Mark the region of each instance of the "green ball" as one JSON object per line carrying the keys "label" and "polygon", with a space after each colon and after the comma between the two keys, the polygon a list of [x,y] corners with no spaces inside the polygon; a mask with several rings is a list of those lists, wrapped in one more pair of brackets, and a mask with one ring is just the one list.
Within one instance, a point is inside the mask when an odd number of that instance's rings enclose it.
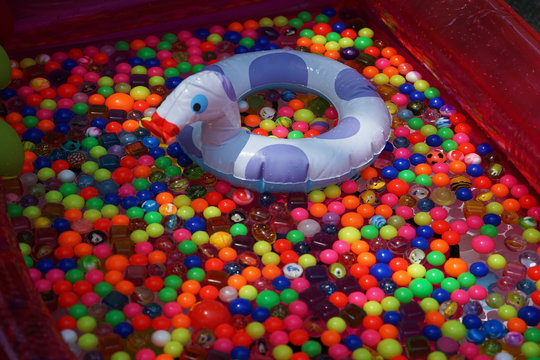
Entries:
{"label": "green ball", "polygon": [[[8,215],[11,217],[15,217],[20,216],[23,214],[23,210],[22,207],[16,204],[9,204],[8,207]],[[49,200],[48,202],[50,202]]]}
{"label": "green ball", "polygon": [[93,331],[96,328],[97,324],[96,320],[92,317],[88,316],[84,316],[77,320],[77,326],[78,330],[84,333],[89,333]]}
{"label": "green ball", "polygon": [[137,51],[137,57],[139,57],[144,60],[147,60],[156,56],[156,51],[148,47],[144,47]]}
{"label": "green ball", "polygon": [[414,295],[412,291],[411,290],[407,288],[402,287],[395,290],[394,297],[401,303],[408,303],[412,301]]}
{"label": "green ball", "polygon": [[452,129],[448,128],[442,128],[438,130],[437,135],[438,135],[444,140],[442,141],[450,139],[454,136],[454,132]]}
{"label": "green ball", "polygon": [[427,280],[423,278],[418,278],[413,280],[412,280],[409,285],[409,289],[413,292],[414,296],[422,298],[425,298],[430,295],[433,291],[433,285]]}
{"label": "green ball", "polygon": [[98,339],[96,335],[88,333],[86,333],[79,337],[78,342],[79,347],[83,350],[88,351],[94,350],[97,347],[98,343]]}
{"label": "green ball", "polygon": [[537,343],[526,341],[528,342],[523,343],[521,347],[521,351],[523,355],[524,355],[528,358],[536,357],[540,357],[540,347]]}
{"label": "green ball", "polygon": [[441,144],[441,148],[446,152],[449,152],[453,150],[457,150],[458,146],[458,144],[453,140],[452,140],[448,139],[450,140],[446,140]]}
{"label": "green ball", "polygon": [[312,20],[312,15],[307,11],[300,11],[302,12],[298,13],[297,17],[304,22],[308,22],[308,21]]}
{"label": "green ball", "polygon": [[403,170],[399,172],[398,177],[399,179],[403,180],[408,183],[410,183],[414,181],[416,177],[416,176],[414,172],[410,170]]}
{"label": "green ball", "polygon": [[73,284],[78,281],[84,280],[84,273],[82,270],[75,268],[74,269],[70,269],[65,275],[65,279],[71,283]]}
{"label": "green ball", "polygon": [[117,325],[125,320],[125,316],[123,312],[119,310],[111,310],[106,314],[105,319],[105,321],[113,327]]}
{"label": "green ball", "polygon": [[461,274],[460,274],[457,279],[462,287],[465,288],[469,288],[474,285],[476,284],[476,277],[472,274],[470,272],[466,272]]}
{"label": "green ball", "polygon": [[527,341],[536,343],[540,343],[540,330],[537,328],[528,328],[524,333],[524,339]]}
{"label": "green ball", "polygon": [[183,61],[185,62],[180,62],[177,66],[177,68],[180,73],[185,73],[183,74],[190,72],[192,68],[191,64],[188,62],[187,62]]}
{"label": "green ball", "polygon": [[99,145],[99,143],[98,139],[91,137],[87,137],[81,141],[81,145],[84,150],[89,150],[98,145]]}
{"label": "green ball", "polygon": [[202,282],[205,278],[206,274],[204,270],[200,268],[196,267],[188,270],[186,276],[188,280],[196,280],[194,281]]}
{"label": "green ball", "polygon": [[158,51],[165,50],[171,50],[172,48],[172,43],[168,41],[161,41],[156,47]]}
{"label": "green ball", "polygon": [[418,175],[415,179],[416,184],[422,185],[428,187],[430,187],[432,184],[432,180],[430,176],[425,174],[420,174],[422,175]]}
{"label": "green ball", "polygon": [[[176,68],[168,68],[166,69],[165,69],[163,74],[165,78],[169,78],[176,77],[180,75],[180,70]],[[191,71],[191,68],[190,69]]]}
{"label": "green ball", "polygon": [[88,105],[84,103],[76,103],[72,106],[72,110],[75,114],[80,115],[86,114],[88,111]]}
{"label": "green ball", "polygon": [[75,304],[69,308],[68,313],[69,315],[77,320],[87,315],[88,311],[87,307],[81,304]]}
{"label": "green ball", "polygon": [[304,24],[301,20],[297,18],[294,18],[289,20],[289,25],[295,28],[300,29]]}
{"label": "green ball", "polygon": [[446,260],[446,258],[444,254],[438,251],[431,251],[427,256],[427,260],[430,265],[435,266],[440,266],[444,264]]}
{"label": "green ball", "polygon": [[357,37],[354,41],[354,46],[357,50],[361,50],[362,51],[371,46],[373,46],[373,40],[367,37],[359,36],[361,37]]}
{"label": "green ball", "polygon": [[330,20],[328,16],[324,14],[317,14],[314,19],[315,23],[329,23]]}
{"label": "green ball", "polygon": [[447,277],[449,278],[445,278],[441,283],[441,286],[442,288],[450,293],[460,288],[460,284],[458,280],[454,279],[455,278]]}
{"label": "green ball", "polygon": [[197,246],[194,242],[190,240],[185,240],[187,241],[182,241],[178,246],[178,250],[184,254],[186,255],[190,255],[194,254],[197,250]]}
{"label": "green ball", "polygon": [[298,230],[292,230],[287,233],[286,238],[289,241],[293,244],[295,244],[299,242],[304,241],[305,237],[303,233]]}
{"label": "green ball", "polygon": [[36,116],[25,116],[22,121],[22,124],[27,128],[32,128],[36,127],[39,121]]}
{"label": "green ball", "polygon": [[182,173],[182,169],[179,167],[175,165],[172,165],[165,168],[164,172],[167,177],[170,178],[181,175]]}
{"label": "green ball", "polygon": [[363,239],[371,240],[375,238],[379,235],[379,231],[375,226],[371,225],[364,225],[361,229],[361,235]]}
{"label": "green ball", "polygon": [[135,179],[132,184],[136,191],[144,190],[148,189],[150,186],[150,184],[148,180],[143,178],[137,178],[139,179]]}
{"label": "green ball", "polygon": [[447,320],[441,327],[441,329],[443,336],[449,337],[457,341],[459,341],[464,338],[465,338],[467,331],[466,327],[459,321],[455,320]]}
{"label": "green ball", "polygon": [[275,292],[270,290],[264,290],[257,295],[256,301],[257,305],[265,308],[270,309],[276,306],[280,303],[280,299],[279,295]]}
{"label": "green ball", "polygon": [[427,99],[430,99],[434,97],[438,97],[440,96],[440,92],[437,88],[431,87],[424,91],[424,95],[425,95]]}
{"label": "green ball", "polygon": [[144,220],[145,220],[147,224],[161,223],[163,217],[159,212],[155,211],[150,211],[144,215]]}
{"label": "green ball", "polygon": [[301,347],[301,351],[308,355],[311,359],[312,358],[320,354],[322,350],[322,347],[320,343],[316,341],[312,340],[309,340],[304,343],[303,343]]}
{"label": "green ball", "polygon": [[403,348],[401,344],[397,341],[393,339],[385,339],[381,341],[380,341],[378,345],[377,346],[377,352],[386,359],[389,359],[395,356],[401,355],[403,351]]}
{"label": "green ball", "polygon": [[280,298],[281,302],[286,303],[284,304],[289,304],[297,300],[298,300],[299,296],[297,292],[295,290],[291,289],[284,289],[280,294]]}
{"label": "green ball", "polygon": [[245,37],[240,40],[239,45],[243,46],[249,49],[255,45],[255,41],[253,39],[246,37]]}
{"label": "green ball", "polygon": [[100,198],[96,197],[94,198],[88,199],[85,204],[87,209],[91,209],[100,210],[104,205],[104,201]]}
{"label": "green ball", "polygon": [[290,131],[287,136],[288,139],[299,139],[304,138],[304,134],[301,132],[297,130],[292,130],[294,131]]}
{"label": "green ball", "polygon": [[411,129],[416,130],[420,130],[424,125],[424,124],[423,120],[417,117],[414,117],[408,120],[408,125]]}
{"label": "green ball", "polygon": [[130,46],[128,42],[124,41],[117,41],[115,45],[115,49],[119,51],[125,51],[130,49]]}
{"label": "green ball", "polygon": [[315,34],[313,30],[309,29],[302,29],[304,30],[300,31],[300,37],[308,38],[311,39]]}
{"label": "green ball", "polygon": [[175,301],[178,295],[176,289],[171,288],[167,287],[163,287],[158,293],[158,297],[161,302],[166,303]]}
{"label": "green ball", "polygon": [[371,353],[365,348],[362,347],[357,349],[352,353],[352,356],[353,360],[371,360],[373,359]]}
{"label": "green ball", "polygon": [[113,289],[113,286],[109,283],[104,281],[95,285],[94,290],[94,292],[102,298],[109,294]]}
{"label": "green ball", "polygon": [[172,160],[169,158],[165,156],[164,156],[156,159],[154,163],[155,166],[160,169],[164,169],[172,165]]}
{"label": "green ball", "polygon": [[115,93],[114,89],[112,87],[108,86],[103,86],[98,89],[97,93],[105,97],[106,98],[110,96]]}
{"label": "green ball", "polygon": [[24,256],[25,266],[26,264],[27,268],[32,268],[34,264],[34,263],[33,259],[29,256]]}
{"label": "green ball", "polygon": [[173,33],[167,33],[162,36],[162,40],[166,42],[173,43],[177,41],[178,40],[177,36]]}
{"label": "green ball", "polygon": [[498,235],[498,231],[497,229],[494,225],[488,224],[484,224],[480,229],[480,233],[481,235],[485,235],[493,239]]}
{"label": "green ball", "polygon": [[65,197],[69,195],[72,195],[77,194],[78,190],[77,186],[71,183],[64,183],[66,184],[62,184],[59,189],[60,193]]}
{"label": "green ball", "polygon": [[139,207],[130,207],[126,212],[126,214],[130,220],[133,219],[138,219],[143,218],[144,214],[145,214],[144,210]]}
{"label": "green ball", "polygon": [[182,280],[179,276],[175,275],[168,275],[164,280],[164,286],[168,288],[172,288],[172,289],[176,290],[180,289],[183,282]]}
{"label": "green ball", "polygon": [[231,226],[229,231],[230,233],[233,237],[239,235],[247,235],[248,233],[248,229],[245,224],[237,223]]}
{"label": "green ball", "polygon": [[[24,150],[19,136],[12,126],[0,118],[0,176],[18,176],[22,170],[24,162]],[[0,89],[4,87],[4,77],[7,81],[7,85],[11,81],[10,79],[11,69],[9,59],[1,46],[0,47]],[[3,72],[5,66],[8,71]]]}

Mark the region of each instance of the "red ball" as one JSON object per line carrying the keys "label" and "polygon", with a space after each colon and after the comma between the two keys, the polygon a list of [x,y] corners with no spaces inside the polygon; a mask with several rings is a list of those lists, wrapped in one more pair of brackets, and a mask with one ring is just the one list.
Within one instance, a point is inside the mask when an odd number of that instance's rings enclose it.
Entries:
{"label": "red ball", "polygon": [[61,84],[57,89],[57,93],[59,97],[66,98],[70,98],[77,93],[78,90],[77,87],[71,84]]}
{"label": "red ball", "polygon": [[132,327],[133,325],[134,330],[139,331],[144,331],[148,329],[151,326],[152,322],[151,318],[148,316],[143,314],[139,314],[134,317],[131,321]]}
{"label": "red ball", "polygon": [[61,317],[57,320],[56,325],[59,330],[74,329],[76,326],[76,320],[72,317],[68,315],[66,315]]}
{"label": "red ball", "polygon": [[129,183],[133,180],[134,176],[131,170],[127,168],[123,167],[120,167],[113,171],[112,176],[112,178],[116,183],[121,185]]}
{"label": "red ball", "polygon": [[408,183],[401,179],[395,179],[388,182],[387,186],[387,190],[391,193],[392,193],[399,197],[404,195],[408,193],[409,189],[409,187]]}
{"label": "red ball", "polygon": [[211,300],[203,300],[193,307],[189,313],[192,328],[196,329],[205,328],[214,329],[217,325],[228,322],[230,318],[230,314],[226,306],[220,302]]}
{"label": "red ball", "polygon": [[93,187],[89,186],[90,187],[83,188],[80,193],[80,196],[84,198],[86,200],[99,196],[99,193],[97,189]]}
{"label": "red ball", "polygon": [[53,162],[51,166],[51,169],[55,171],[57,174],[64,170],[70,169],[69,168],[69,163],[65,160],[57,160]]}

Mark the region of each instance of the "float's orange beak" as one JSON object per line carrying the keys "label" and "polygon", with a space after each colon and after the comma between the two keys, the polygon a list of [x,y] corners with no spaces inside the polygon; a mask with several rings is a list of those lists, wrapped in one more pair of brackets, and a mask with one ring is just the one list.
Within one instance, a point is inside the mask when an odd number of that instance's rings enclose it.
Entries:
{"label": "float's orange beak", "polygon": [[176,141],[176,137],[180,131],[178,127],[160,116],[156,111],[152,117],[150,121],[142,120],[142,124],[155,136],[160,137],[168,144],[170,144]]}

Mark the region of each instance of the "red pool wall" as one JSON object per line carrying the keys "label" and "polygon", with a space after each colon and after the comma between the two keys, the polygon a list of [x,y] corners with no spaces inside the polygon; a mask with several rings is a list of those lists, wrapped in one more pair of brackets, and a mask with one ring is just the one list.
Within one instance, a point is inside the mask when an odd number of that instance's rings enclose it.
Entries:
{"label": "red pool wall", "polygon": [[[501,0],[440,0],[436,2],[429,0],[404,1],[400,0],[366,0],[334,3],[336,7],[345,5],[356,7],[363,13],[369,25],[383,30],[395,44],[400,41],[417,59],[413,63],[423,65],[431,71],[427,79],[437,78],[444,86],[442,98],[453,104],[458,102],[487,134],[486,138],[498,144],[510,162],[518,168],[536,190],[540,190],[540,120],[536,107],[540,92],[540,74],[537,69],[540,62],[540,40],[538,35],[526,24]],[[293,3],[289,0],[206,0],[202,1],[144,0],[114,0],[92,2],[77,0],[0,0],[0,42],[14,59],[87,44],[99,44],[180,29],[192,29],[217,23],[226,24],[232,21],[282,14],[293,15],[302,10],[319,10],[333,2],[322,0],[306,0]],[[0,359],[69,359],[73,357],[54,328],[53,322],[27,274],[12,230],[9,225],[4,201],[0,200],[0,306]]]}

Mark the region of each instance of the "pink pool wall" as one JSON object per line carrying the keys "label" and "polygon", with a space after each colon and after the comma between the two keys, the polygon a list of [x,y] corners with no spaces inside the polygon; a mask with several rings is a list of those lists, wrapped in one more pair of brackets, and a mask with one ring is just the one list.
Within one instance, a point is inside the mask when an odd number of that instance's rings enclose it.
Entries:
{"label": "pink pool wall", "polygon": [[[391,44],[407,49],[415,58],[410,63],[430,70],[425,79],[439,81],[444,87],[441,91],[445,100],[462,108],[481,130],[477,140],[487,140],[497,145],[507,164],[515,166],[534,189],[540,191],[540,116],[537,109],[540,91],[540,37],[501,0],[417,0],[413,1],[391,0],[341,1],[306,0],[293,3],[289,0],[234,0],[177,1],[113,0],[92,2],[77,0],[0,0],[0,43],[14,59],[92,43],[96,45],[183,29],[189,29],[281,14],[293,15],[303,10],[320,10],[326,6],[351,6],[357,8],[377,33],[386,36]],[[27,275],[13,232],[9,227],[4,203],[0,200],[0,279],[0,299],[0,359],[38,358],[43,359],[69,359],[73,357],[55,329],[53,321]]]}

